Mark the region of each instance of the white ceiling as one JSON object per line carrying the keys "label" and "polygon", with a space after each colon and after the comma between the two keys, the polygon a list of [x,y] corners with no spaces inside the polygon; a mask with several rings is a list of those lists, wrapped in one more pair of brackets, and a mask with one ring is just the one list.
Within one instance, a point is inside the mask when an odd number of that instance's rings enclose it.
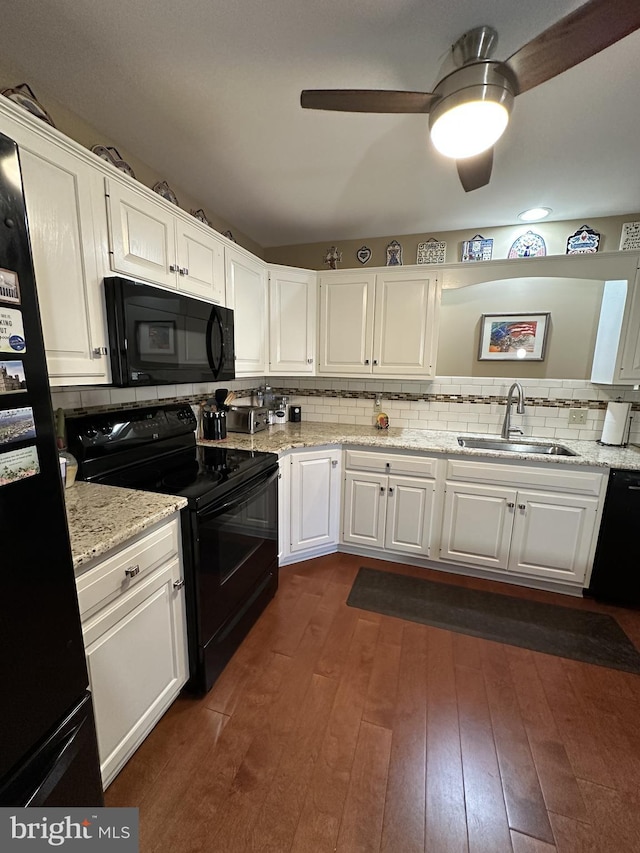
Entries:
{"label": "white ceiling", "polygon": [[3,1],[2,52],[37,90],[38,80],[72,109],[167,178],[263,246],[452,230],[514,223],[518,212],[535,204],[553,208],[552,219],[579,219],[630,212],[640,208],[638,145],[640,138],[640,30],[562,75],[517,98],[510,126],[496,147],[492,184],[467,195],[462,191],[453,162],[436,153],[428,140],[428,117],[349,114],[301,110],[298,97],[302,88],[364,88],[432,90],[446,65],[449,46],[469,28],[488,23],[500,33],[496,59],[504,59],[552,23],[581,5],[581,0],[243,0],[21,0],[20,4]]}

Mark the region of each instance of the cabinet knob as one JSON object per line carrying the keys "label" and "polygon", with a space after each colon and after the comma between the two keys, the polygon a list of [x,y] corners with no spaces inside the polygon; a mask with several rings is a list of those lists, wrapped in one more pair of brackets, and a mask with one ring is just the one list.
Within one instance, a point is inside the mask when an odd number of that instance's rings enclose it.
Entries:
{"label": "cabinet knob", "polygon": [[393,487],[389,487],[388,491],[389,493],[389,495],[393,495]]}
{"label": "cabinet knob", "polygon": [[179,268],[178,265],[174,264],[171,264],[169,267],[169,271],[172,272],[179,272]]}
{"label": "cabinet knob", "polygon": [[507,502],[507,507],[509,508],[513,508],[515,507],[515,503],[513,502]]}
{"label": "cabinet knob", "polygon": [[173,583],[173,588],[176,590],[183,588],[185,584],[185,580],[183,579],[179,579]]}
{"label": "cabinet knob", "polygon": [[526,509],[526,505],[524,504],[518,504],[518,508],[521,510],[525,510]]}
{"label": "cabinet knob", "polygon": [[380,489],[380,493],[383,494],[385,493],[385,489],[384,486],[381,486]]}
{"label": "cabinet knob", "polygon": [[378,360],[374,358],[373,363],[374,366],[378,364]]}
{"label": "cabinet knob", "polygon": [[179,273],[184,276],[186,276],[190,273],[189,272],[188,268],[184,267],[179,269]]}
{"label": "cabinet knob", "polygon": [[308,358],[307,361],[308,364],[312,364],[313,362],[313,358]]}
{"label": "cabinet knob", "polygon": [[139,574],[140,570],[140,569],[139,565],[135,565],[125,570],[125,574],[128,578],[132,578]]}
{"label": "cabinet knob", "polygon": [[337,467],[338,463],[338,460],[332,460],[331,464],[333,468]]}
{"label": "cabinet knob", "polygon": [[365,359],[364,362],[365,365],[369,365],[370,362],[369,359]]}
{"label": "cabinet knob", "polygon": [[106,347],[95,347],[92,351],[93,356],[97,358],[102,356],[107,355],[108,351]]}

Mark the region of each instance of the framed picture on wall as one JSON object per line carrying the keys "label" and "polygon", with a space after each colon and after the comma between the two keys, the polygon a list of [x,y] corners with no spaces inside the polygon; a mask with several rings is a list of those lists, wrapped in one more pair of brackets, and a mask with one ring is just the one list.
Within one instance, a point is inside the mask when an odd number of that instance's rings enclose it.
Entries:
{"label": "framed picture on wall", "polygon": [[478,360],[529,361],[544,361],[546,342],[550,320],[550,312],[542,313],[485,314],[481,315]]}

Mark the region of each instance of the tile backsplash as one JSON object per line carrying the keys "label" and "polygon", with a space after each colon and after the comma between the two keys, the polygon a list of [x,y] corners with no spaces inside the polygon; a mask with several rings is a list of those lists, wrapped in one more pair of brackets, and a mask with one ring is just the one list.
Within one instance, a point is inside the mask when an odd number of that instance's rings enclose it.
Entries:
{"label": "tile backsplash", "polygon": [[[364,379],[360,380],[319,377],[274,377],[241,379],[219,384],[164,386],[130,389],[98,387],[52,389],[53,408],[62,407],[68,414],[98,410],[148,405],[156,401],[182,401],[195,404],[211,396],[216,387],[221,385],[235,391],[241,401],[267,381],[276,394],[287,394],[291,402],[302,407],[303,420],[344,424],[372,425],[376,411],[374,407],[375,397],[381,397],[381,408],[388,416],[392,427],[498,434],[504,417],[506,395],[513,380],[505,378],[456,377],[442,376],[431,382]],[[640,392],[628,387],[595,385],[585,380],[529,379],[522,382],[525,393],[525,413],[519,416],[512,408],[512,424],[528,436],[559,439],[596,440],[601,436],[607,403],[618,398],[632,403],[630,442],[640,444]],[[569,409],[586,409],[586,424],[569,424]]]}

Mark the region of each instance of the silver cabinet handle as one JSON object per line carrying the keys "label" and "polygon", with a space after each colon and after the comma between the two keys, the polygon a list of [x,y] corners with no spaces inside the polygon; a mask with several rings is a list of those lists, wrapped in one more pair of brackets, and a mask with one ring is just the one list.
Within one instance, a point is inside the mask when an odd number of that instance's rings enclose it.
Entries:
{"label": "silver cabinet handle", "polygon": [[179,273],[184,276],[187,276],[189,272],[188,268],[184,267],[179,269]]}
{"label": "silver cabinet handle", "polygon": [[332,460],[331,464],[333,468],[337,467],[338,463],[338,460]]}
{"label": "silver cabinet handle", "polygon": [[183,588],[185,584],[185,580],[183,579],[179,579],[173,583],[173,588],[176,590]]}
{"label": "silver cabinet handle", "polygon": [[377,359],[373,359],[373,364],[374,366],[378,364],[378,360]]}
{"label": "silver cabinet handle", "polygon": [[139,565],[135,565],[125,570],[125,574],[128,578],[132,578],[139,574],[140,570],[140,569]]}
{"label": "silver cabinet handle", "polygon": [[369,359],[365,359],[364,362],[365,365],[369,365],[370,362]]}
{"label": "silver cabinet handle", "polygon": [[107,354],[108,352],[107,347],[101,346],[103,347],[97,347],[93,348],[92,352],[93,356],[97,358]]}
{"label": "silver cabinet handle", "polygon": [[515,503],[513,502],[508,502],[507,505],[508,508],[513,508],[515,507]]}
{"label": "silver cabinet handle", "polygon": [[389,487],[388,491],[389,493],[389,495],[393,495],[393,487]]}
{"label": "silver cabinet handle", "polygon": [[524,504],[518,504],[518,508],[521,510],[525,510],[526,509],[526,505]]}
{"label": "silver cabinet handle", "polygon": [[380,492],[381,494],[385,494],[385,489],[382,485],[380,488]]}
{"label": "silver cabinet handle", "polygon": [[312,364],[313,362],[313,358],[308,358],[307,361],[308,364]]}
{"label": "silver cabinet handle", "polygon": [[172,272],[178,272],[179,270],[179,269],[178,265],[174,264],[172,264],[169,266],[169,270]]}

